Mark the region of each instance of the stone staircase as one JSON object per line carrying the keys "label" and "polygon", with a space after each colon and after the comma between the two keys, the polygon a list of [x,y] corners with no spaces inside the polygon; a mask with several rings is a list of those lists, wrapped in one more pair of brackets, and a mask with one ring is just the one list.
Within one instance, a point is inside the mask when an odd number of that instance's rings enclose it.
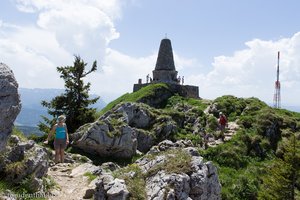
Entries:
{"label": "stone staircase", "polygon": [[228,122],[228,127],[227,127],[225,132],[224,135],[225,137],[223,142],[221,138],[220,138],[216,140],[216,139],[212,137],[211,136],[208,140],[207,146],[210,147],[215,147],[219,145],[219,144],[223,144],[223,143],[228,141],[232,139],[231,138],[235,135],[237,130],[239,129],[239,125],[235,122]]}

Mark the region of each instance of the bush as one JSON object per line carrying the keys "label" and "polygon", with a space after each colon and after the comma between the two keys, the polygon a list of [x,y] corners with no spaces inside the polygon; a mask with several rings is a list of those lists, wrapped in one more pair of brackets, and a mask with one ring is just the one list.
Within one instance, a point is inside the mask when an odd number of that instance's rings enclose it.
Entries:
{"label": "bush", "polygon": [[246,106],[245,100],[241,98],[238,98],[230,95],[226,95],[215,99],[213,103],[216,103],[217,105],[217,109],[221,111],[227,116],[229,121],[233,121],[238,117],[236,116],[240,116]]}
{"label": "bush", "polygon": [[212,115],[208,115],[210,116],[208,117],[206,126],[207,128],[207,132],[213,131],[213,132],[217,130],[218,128],[218,122],[217,118]]}

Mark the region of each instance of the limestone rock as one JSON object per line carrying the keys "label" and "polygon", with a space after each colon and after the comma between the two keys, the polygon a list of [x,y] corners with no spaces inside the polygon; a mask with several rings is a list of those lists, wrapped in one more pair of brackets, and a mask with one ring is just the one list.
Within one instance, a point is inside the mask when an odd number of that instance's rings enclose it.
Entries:
{"label": "limestone rock", "polygon": [[97,200],[125,200],[128,198],[129,194],[129,193],[125,184],[125,181],[121,179],[114,179],[113,181],[109,182],[105,181],[105,179],[99,179],[97,183],[96,184],[95,194],[94,199]]}
{"label": "limestone rock", "polygon": [[94,174],[100,174],[101,172],[101,171],[100,167],[94,165],[90,163],[85,163],[83,164],[82,164],[73,169],[70,175],[70,177],[74,177],[81,176],[88,172]]}
{"label": "limestone rock", "polygon": [[[89,163],[91,164],[92,163],[92,159],[91,161],[88,157],[78,154],[71,153],[65,152],[65,158],[64,162],[67,163]],[[55,154],[54,150],[52,155],[53,161],[54,159],[54,154]]]}
{"label": "limestone rock", "polygon": [[219,114],[218,104],[216,103],[214,103],[212,104],[205,109],[204,113],[209,114],[213,114],[214,116],[218,116]]}
{"label": "limestone rock", "polygon": [[143,173],[147,173],[149,170],[154,169],[159,165],[163,164],[164,162],[168,162],[168,156],[164,154],[157,154],[161,151],[166,151],[166,150],[179,148],[189,153],[192,159],[190,164],[191,170],[188,174],[182,173],[178,174],[174,173],[169,174],[163,170],[158,171],[157,173],[151,176],[146,178],[146,185],[147,199],[198,199],[209,200],[211,199],[216,200],[221,199],[221,186],[219,181],[216,167],[210,162],[204,163],[202,157],[198,155],[197,149],[189,146],[189,142],[183,141],[178,141],[175,143],[166,140],[158,144],[157,149],[159,150],[156,154],[155,158],[151,158],[146,156],[136,161],[136,163],[141,169]]}
{"label": "limestone rock", "polygon": [[159,171],[156,175],[149,177],[146,182],[147,199],[165,199],[165,196],[167,196],[167,199],[186,199],[189,197],[189,193],[191,189],[190,186],[190,177],[186,174],[167,174],[163,171]]}
{"label": "limestone rock", "polygon": [[31,190],[38,191],[42,189],[42,183],[41,179],[46,175],[49,165],[48,160],[49,156],[46,149],[35,144],[34,141],[29,141],[23,142],[16,138],[18,136],[13,136],[12,139],[15,143],[11,142],[11,147],[7,148],[6,152],[2,156],[2,160],[0,169],[0,173],[2,172],[5,176],[4,178],[8,181],[14,184],[18,184],[24,180],[27,179]]}
{"label": "limestone rock", "polygon": [[[155,138],[165,138],[177,131],[177,126],[171,117],[164,117],[157,119],[150,111],[151,108],[137,103],[122,103],[110,112],[108,112],[99,118],[96,122],[82,126],[73,134],[72,138],[73,142],[72,145],[80,148],[87,152],[97,154],[101,156],[110,156],[128,158],[132,157],[136,152],[138,150],[145,153],[154,145]],[[145,129],[151,128],[152,126],[153,132],[146,131]]]}
{"label": "limestone rock", "polygon": [[117,163],[111,162],[105,162],[107,163],[102,163],[101,168],[102,170],[107,171],[111,171],[111,172],[116,170],[120,168],[121,167],[116,164]]}
{"label": "limestone rock", "polygon": [[[171,200],[179,199],[184,200],[190,200],[194,199],[205,200],[221,200],[221,186],[218,178],[217,169],[211,162],[204,162],[202,157],[198,153],[196,148],[191,147],[189,141],[177,141],[176,143],[166,140],[156,146],[157,152],[152,155],[147,155],[137,160],[132,166],[138,167],[143,175],[143,179],[145,179],[145,199],[152,200],[166,199]],[[96,185],[96,190],[95,199],[103,200],[112,199],[124,199],[129,195],[126,186],[124,181],[117,178],[114,179],[110,172],[105,174],[100,175]],[[170,158],[176,158],[176,154],[172,152],[180,152],[181,150],[187,152],[191,157],[190,168],[187,172],[173,173],[166,171],[164,164],[168,162]],[[130,171],[122,175],[128,178],[135,178],[137,173],[136,171]]]}
{"label": "limestone rock", "polygon": [[111,132],[110,132],[108,124],[100,124],[96,122],[89,126],[86,130],[78,129],[75,135],[78,134],[83,136],[77,140],[73,140],[73,145],[82,149],[87,152],[91,153],[95,153],[104,156],[111,156],[127,158],[131,157],[135,154],[136,150],[136,136],[134,130],[130,126],[126,125],[119,127],[116,131],[118,135],[110,136]]}
{"label": "limestone rock", "polygon": [[155,140],[154,136],[150,133],[140,129],[134,129],[137,135],[137,149],[142,152],[145,153],[155,144]]}
{"label": "limestone rock", "polygon": [[0,151],[2,151],[5,147],[9,135],[11,134],[12,128],[14,121],[19,113],[21,109],[20,97],[18,93],[18,83],[17,83],[13,73],[8,66],[2,63],[0,63]]}
{"label": "limestone rock", "polygon": [[[149,154],[154,154],[162,151],[166,151],[166,150],[178,148],[178,147],[183,148],[193,147],[193,145],[191,141],[189,140],[179,140],[174,143],[172,141],[168,140],[165,140],[161,142],[156,146],[153,146],[148,153]],[[187,150],[190,151],[197,151],[195,150]]]}
{"label": "limestone rock", "polygon": [[109,189],[107,191],[108,200],[126,200],[129,194],[129,193],[125,184],[125,181],[121,179],[115,179],[113,182],[109,183]]}

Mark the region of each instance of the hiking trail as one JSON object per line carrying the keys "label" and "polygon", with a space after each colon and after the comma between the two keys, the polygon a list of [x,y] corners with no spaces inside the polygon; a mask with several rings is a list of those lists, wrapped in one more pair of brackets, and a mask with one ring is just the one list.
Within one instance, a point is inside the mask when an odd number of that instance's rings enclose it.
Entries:
{"label": "hiking trail", "polygon": [[78,163],[58,163],[48,169],[48,174],[57,184],[54,189],[51,190],[51,195],[48,200],[71,200],[90,199],[93,197],[88,194],[88,190],[92,188],[87,176],[83,175],[86,171],[85,165],[89,163],[80,164]]}
{"label": "hiking trail", "polygon": [[215,138],[209,138],[208,143],[207,142],[208,147],[215,147],[221,144],[222,144],[227,141],[231,140],[231,138],[235,135],[237,130],[239,129],[239,125],[235,122],[228,122],[228,127],[227,127],[225,132],[224,135],[225,137],[223,142],[222,139],[219,139],[215,140]]}

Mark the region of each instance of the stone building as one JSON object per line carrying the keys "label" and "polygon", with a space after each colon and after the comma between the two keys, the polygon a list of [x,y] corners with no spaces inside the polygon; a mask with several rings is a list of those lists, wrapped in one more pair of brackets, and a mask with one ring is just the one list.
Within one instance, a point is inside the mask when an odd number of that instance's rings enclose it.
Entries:
{"label": "stone building", "polygon": [[146,83],[142,83],[142,79],[139,79],[138,83],[134,85],[133,92],[134,92],[150,84],[157,83],[164,83],[168,84],[170,88],[173,92],[185,97],[199,98],[199,90],[197,86],[185,85],[179,83],[183,82],[183,80],[178,77],[178,72],[176,71],[174,62],[173,53],[172,47],[170,39],[165,38],[161,40],[159,51],[157,59],[155,68],[152,72],[154,78],[150,78],[147,74]]}

